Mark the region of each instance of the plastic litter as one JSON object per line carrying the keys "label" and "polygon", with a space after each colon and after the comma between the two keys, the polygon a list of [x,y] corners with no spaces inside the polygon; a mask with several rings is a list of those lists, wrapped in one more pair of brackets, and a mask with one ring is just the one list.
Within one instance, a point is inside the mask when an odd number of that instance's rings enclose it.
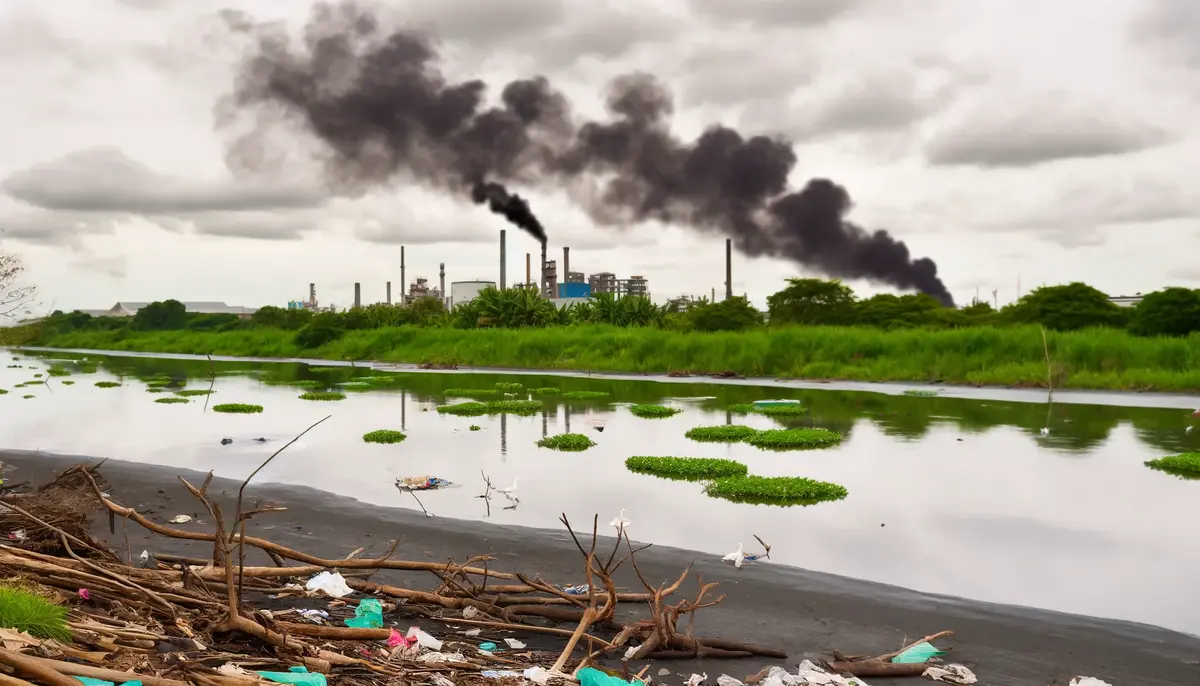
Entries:
{"label": "plastic litter", "polygon": [[396,485],[403,490],[416,491],[435,490],[448,487],[454,485],[448,480],[430,476],[419,476],[397,479]]}
{"label": "plastic litter", "polygon": [[306,590],[314,592],[318,591],[322,592],[331,597],[341,598],[354,592],[346,583],[344,578],[340,573],[327,571],[320,573],[309,579],[305,586]]}
{"label": "plastic litter", "polygon": [[488,678],[497,679],[509,677],[516,677],[521,675],[515,671],[507,670],[486,670],[480,673],[483,677]]}
{"label": "plastic litter", "polygon": [[463,609],[462,615],[464,619],[471,619],[475,617],[479,614],[479,610],[473,606],[468,606]]}
{"label": "plastic litter", "polygon": [[539,666],[534,666],[523,671],[522,676],[526,679],[540,686],[547,684],[551,676],[550,672]]}
{"label": "plastic litter", "polygon": [[442,642],[434,637],[423,631],[417,627],[413,626],[408,631],[406,637],[411,641],[415,639],[420,646],[434,651],[440,651],[442,647]]}
{"label": "plastic litter", "polygon": [[924,671],[921,675],[932,680],[955,685],[965,686],[978,683],[978,681],[974,673],[966,667],[960,664],[951,664],[944,667],[931,666]]}
{"label": "plastic litter", "polygon": [[526,644],[516,639],[510,638],[505,638],[504,641],[510,649],[518,650],[526,648]]}
{"label": "plastic litter", "polygon": [[291,684],[295,686],[327,686],[327,681],[325,675],[318,673],[310,673],[304,666],[293,666],[286,672],[280,672],[260,671],[256,672],[260,677],[276,683]]}
{"label": "plastic litter", "polygon": [[892,658],[891,662],[899,664],[921,664],[927,662],[930,658],[946,654],[945,651],[941,651],[930,643],[926,642],[922,642],[908,648],[898,655]]}
{"label": "plastic litter", "polygon": [[1068,686],[1111,686],[1111,684],[1092,677],[1074,677]]}
{"label": "plastic litter", "polygon": [[576,676],[581,686],[620,686],[632,683],[620,678],[612,676],[591,667],[586,667],[578,671]]}
{"label": "plastic litter", "polygon": [[407,648],[411,646],[411,643],[401,634],[393,628],[390,632],[389,638],[387,640],[387,645],[393,648],[400,647]]}
{"label": "plastic litter", "polygon": [[144,564],[149,561],[149,555],[148,550],[143,550],[139,557],[139,561]]}
{"label": "plastic litter", "polygon": [[569,595],[587,595],[590,590],[590,585],[586,584],[570,586],[565,586],[560,590]]}
{"label": "plastic litter", "polygon": [[[116,686],[115,682],[92,678],[75,676],[77,677],[73,677],[87,686]],[[120,686],[142,686],[142,680],[130,680],[132,681],[123,682]]]}
{"label": "plastic litter", "polygon": [[720,675],[717,680],[718,686],[744,686],[743,682],[727,675]]}
{"label": "plastic litter", "polygon": [[78,596],[85,601],[90,600],[90,591],[85,588],[81,588],[77,590]]}
{"label": "plastic litter", "polygon": [[369,598],[361,601],[358,605],[356,609],[355,617],[343,620],[346,626],[356,628],[383,628],[382,606],[379,600]]}
{"label": "plastic litter", "polygon": [[810,661],[805,660],[800,663],[796,674],[791,674],[779,667],[772,667],[768,673],[767,677],[760,682],[760,686],[868,686],[866,682],[856,677],[844,677],[827,672]]}
{"label": "plastic litter", "polygon": [[[8,533],[8,539],[13,540],[22,541],[26,539],[26,533],[24,529],[17,529]],[[2,483],[1,479],[0,483]]]}
{"label": "plastic litter", "polygon": [[303,609],[298,612],[305,620],[315,624],[323,624],[329,617],[328,612],[318,609]]}
{"label": "plastic litter", "polygon": [[190,515],[181,514],[176,516],[169,520],[169,523],[176,524],[180,524],[189,522],[193,519]]}
{"label": "plastic litter", "polygon": [[707,673],[701,674],[697,674],[693,673],[685,682],[685,686],[698,686],[704,682],[708,678]]}
{"label": "plastic litter", "polygon": [[472,637],[481,635],[481,630],[477,628],[462,632],[464,636]]}
{"label": "plastic litter", "polygon": [[498,650],[497,644],[493,642],[485,642],[478,646],[479,650],[487,652],[494,652]]}

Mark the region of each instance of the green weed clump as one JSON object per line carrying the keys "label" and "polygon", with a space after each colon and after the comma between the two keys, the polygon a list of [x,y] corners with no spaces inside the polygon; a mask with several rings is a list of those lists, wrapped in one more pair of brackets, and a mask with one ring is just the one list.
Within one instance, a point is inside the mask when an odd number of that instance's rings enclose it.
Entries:
{"label": "green weed clump", "polygon": [[481,429],[482,428],[478,425],[474,425],[474,424],[469,426],[469,430],[472,431],[480,431]]}
{"label": "green weed clump", "polygon": [[95,387],[102,388],[114,388],[119,387],[123,384],[117,382],[109,381],[99,381],[94,384]]}
{"label": "green weed clump", "polygon": [[760,431],[746,439],[749,444],[762,449],[781,450],[797,450],[826,448],[836,445],[843,440],[843,436],[839,433],[825,429],[817,428],[803,428],[799,429],[776,429]]}
{"label": "green weed clump", "polygon": [[481,416],[487,414],[507,414],[530,415],[535,414],[543,408],[543,404],[539,401],[525,400],[494,400],[487,403],[472,401],[441,406],[437,408],[439,413],[457,416]]}
{"label": "green weed clump", "polygon": [[636,404],[629,407],[630,412],[636,416],[642,418],[665,418],[670,417],[682,412],[682,409],[660,405],[643,404]]}
{"label": "green weed clump", "polygon": [[377,387],[371,382],[359,381],[349,381],[338,384],[338,387],[344,390],[354,392],[360,392],[372,390]]}
{"label": "green weed clump", "polygon": [[576,433],[564,433],[540,439],[536,444],[541,447],[559,451],[580,452],[596,445],[588,436]]}
{"label": "green weed clump", "polygon": [[561,392],[559,388],[553,387],[539,387],[528,389],[528,393],[532,396],[536,396],[555,395]]}
{"label": "green weed clump", "polygon": [[495,389],[468,389],[453,388],[447,389],[443,392],[444,397],[449,398],[487,399],[498,398],[500,395],[500,391]]}
{"label": "green weed clump", "polygon": [[9,393],[10,392],[6,389],[4,389],[0,388],[0,395],[4,395]]}
{"label": "green weed clump", "polygon": [[685,437],[698,442],[724,442],[729,443],[742,442],[757,434],[759,430],[743,425],[716,425],[718,426],[695,427],[686,432]]}
{"label": "green weed clump", "polygon": [[693,481],[741,476],[745,476],[748,472],[747,466],[734,460],[710,458],[634,456],[626,459],[625,465],[630,471],[673,479]]}
{"label": "green weed clump", "polygon": [[729,405],[726,409],[730,412],[736,414],[749,414],[755,412],[756,408],[753,404],[747,403],[736,403]]}
{"label": "green weed clump", "polygon": [[71,642],[71,633],[67,623],[68,609],[64,606],[57,605],[33,593],[4,585],[0,585],[0,627],[22,631],[43,639],[51,639],[65,643]]}
{"label": "green weed clump", "polygon": [[155,394],[168,392],[169,389],[160,387],[149,387],[144,390],[149,393],[155,393]]}
{"label": "green weed clump", "polygon": [[57,367],[52,367],[47,369],[47,375],[54,377],[65,377],[71,375],[70,371],[63,368]]}
{"label": "green weed clump", "polygon": [[513,393],[522,391],[524,387],[523,384],[514,382],[499,382],[495,384],[495,390],[505,393]]}
{"label": "green weed clump", "polygon": [[1190,452],[1146,461],[1144,465],[1153,469],[1178,476],[1200,478],[1200,452]]}
{"label": "green weed clump", "polygon": [[172,397],[164,397],[155,399],[154,402],[162,404],[184,404],[192,402],[186,398],[170,396]]}
{"label": "green weed clump", "polygon": [[29,394],[25,395],[23,395],[23,399],[32,399],[36,397],[36,396]]}
{"label": "green weed clump", "polygon": [[240,403],[226,403],[222,404],[213,405],[211,409],[215,412],[226,413],[250,414],[257,413],[262,413],[264,408],[260,405]]}
{"label": "green weed clump", "polygon": [[908,389],[903,391],[903,395],[914,397],[935,397],[939,395],[938,391],[915,389]]}
{"label": "green weed clump", "polygon": [[67,379],[69,380],[64,380],[60,382],[61,384],[65,386],[74,385],[75,381],[71,380]]}
{"label": "green weed clump", "polygon": [[300,399],[314,401],[338,401],[343,400],[347,397],[344,393],[325,391],[310,391],[304,393],[299,396]]}
{"label": "green weed clump", "polygon": [[605,398],[609,396],[610,392],[589,390],[575,390],[562,393],[562,398],[573,400],[585,400]]}
{"label": "green weed clump", "polygon": [[721,478],[716,480],[707,486],[706,492],[711,496],[737,502],[786,506],[815,504],[819,502],[841,500],[848,496],[847,488],[837,484],[798,477],[767,477],[752,475]]}
{"label": "green weed clump", "polygon": [[194,397],[210,395],[215,392],[214,390],[202,389],[186,389],[184,390],[175,391],[175,394],[182,397]]}
{"label": "green weed clump", "polygon": [[34,378],[42,378],[44,374],[40,373],[36,373],[32,376],[34,376]]}
{"label": "green weed clump", "polygon": [[398,443],[406,439],[406,434],[395,430],[375,430],[362,435],[363,442],[383,444],[393,444]]}
{"label": "green weed clump", "polygon": [[481,416],[488,413],[488,407],[485,403],[470,401],[471,402],[457,403],[449,405],[439,406],[436,410],[441,414],[447,414],[457,416]]}
{"label": "green weed clump", "polygon": [[755,406],[754,412],[761,415],[772,417],[792,417],[808,414],[808,409],[799,403],[787,403],[789,404],[777,405]]}

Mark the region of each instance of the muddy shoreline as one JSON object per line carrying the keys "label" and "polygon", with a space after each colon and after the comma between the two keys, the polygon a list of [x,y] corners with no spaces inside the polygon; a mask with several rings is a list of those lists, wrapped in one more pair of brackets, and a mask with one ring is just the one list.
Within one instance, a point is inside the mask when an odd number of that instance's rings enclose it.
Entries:
{"label": "muddy shoreline", "polygon": [[[531,376],[535,375],[574,378],[598,378],[680,384],[712,384],[772,387],[792,389],[867,392],[898,396],[909,390],[938,391],[942,397],[981,400],[1038,403],[1047,403],[1046,389],[1002,386],[981,386],[947,383],[893,382],[867,382],[843,380],[804,380],[769,377],[728,378],[704,376],[677,377],[665,374],[534,369],[498,367],[461,367],[451,370],[423,369],[418,365],[365,360],[349,362],[316,358],[286,358],[242,357],[215,355],[210,358],[217,362],[301,363],[314,365],[356,367],[388,372],[446,374],[505,374]],[[1083,404],[1134,407],[1195,409],[1200,402],[1196,393],[1176,392],[1069,389],[1055,389],[1053,399],[1056,404]],[[207,360],[207,356],[181,353],[152,353],[131,351],[53,348],[34,346],[14,346],[7,350],[46,353],[89,354],[106,356],[187,360]]]}
{"label": "muddy shoreline", "polygon": [[[952,659],[974,668],[982,684],[1024,686],[1067,683],[1073,675],[1095,676],[1116,685],[1165,686],[1200,682],[1200,638],[1147,625],[964,600],[767,563],[737,571],[705,554],[656,546],[638,555],[641,568],[652,582],[671,580],[690,562],[705,581],[721,581],[726,601],[697,615],[696,633],[780,648],[789,652],[788,666],[835,648],[850,653],[876,654],[897,648],[905,641],[946,629],[954,630]],[[568,536],[561,530],[500,526],[441,517],[427,518],[417,511],[378,507],[306,487],[260,484],[247,489],[252,501],[287,506],[288,511],[253,519],[249,533],[324,557],[339,557],[360,546],[382,549],[391,538],[402,538],[399,556],[437,561],[485,553],[494,555],[497,569],[539,574],[554,583],[581,583],[582,560]],[[197,514],[198,504],[185,493],[176,476],[202,482],[204,474],[112,460],[103,465],[113,498],[163,522],[177,514]],[[67,466],[98,459],[21,451],[0,451],[7,481],[40,483]],[[205,556],[211,545],[163,538],[130,525],[129,546],[132,551]],[[720,673],[743,678],[773,661],[741,660],[655,664],[652,675],[663,667],[677,673],[707,672],[713,682]],[[376,579],[420,589],[437,586],[430,574],[382,573]],[[119,522],[116,535],[108,535],[106,517],[97,517],[96,533],[121,550],[126,544]],[[238,483],[217,477],[209,491],[235,496]],[[627,589],[638,587],[631,574],[616,581]],[[801,541],[776,541],[776,545],[803,545]],[[574,522],[578,529],[589,527],[591,522]],[[659,680],[675,684],[673,675]],[[931,683],[917,678],[904,683]],[[599,513],[605,521],[613,513]],[[637,608],[621,608],[624,615]],[[636,521],[631,531],[636,542]]]}

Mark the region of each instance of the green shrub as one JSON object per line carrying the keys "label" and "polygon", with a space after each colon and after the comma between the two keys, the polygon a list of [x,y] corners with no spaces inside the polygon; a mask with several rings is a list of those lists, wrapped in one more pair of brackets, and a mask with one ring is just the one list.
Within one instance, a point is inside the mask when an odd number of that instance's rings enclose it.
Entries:
{"label": "green shrub", "polygon": [[747,442],[756,447],[764,449],[781,450],[794,450],[826,448],[840,443],[843,438],[841,434],[829,430],[817,428],[802,428],[800,429],[777,429],[761,431],[748,438]]}
{"label": "green shrub", "polygon": [[347,397],[344,393],[325,391],[309,391],[297,396],[301,399],[313,401],[338,401],[343,400]]}
{"label": "green shrub", "polygon": [[95,387],[102,388],[114,388],[119,387],[123,384],[117,382],[109,381],[99,381],[94,384]]}
{"label": "green shrub", "polygon": [[732,460],[712,458],[634,456],[626,459],[625,465],[630,471],[667,478],[685,480],[703,480],[746,475],[748,471],[746,465]]}
{"label": "green shrub", "polygon": [[670,417],[682,412],[682,409],[660,405],[644,404],[636,404],[629,407],[630,412],[638,417],[645,418],[663,418]]}
{"label": "green shrub", "polygon": [[214,405],[210,408],[215,412],[226,413],[237,413],[244,414],[259,413],[263,412],[263,406],[259,405],[239,403],[227,403]]}
{"label": "green shrub", "polygon": [[767,477],[752,475],[722,478],[718,479],[707,486],[706,491],[709,495],[736,502],[781,505],[807,505],[825,501],[841,500],[849,495],[846,488],[838,484],[797,477]]}
{"label": "green shrub", "polygon": [[567,391],[562,394],[563,398],[573,400],[584,400],[604,398],[608,397],[610,393],[603,391],[578,390],[574,391]]}
{"label": "green shrub", "polygon": [[157,398],[154,402],[162,404],[185,404],[190,402],[187,398],[177,397],[167,397]]}
{"label": "green shrub", "polygon": [[692,440],[700,442],[742,442],[759,433],[756,429],[742,425],[720,425],[716,426],[696,427],[686,432],[685,436]]}
{"label": "green shrub", "polygon": [[183,390],[175,391],[175,394],[182,397],[194,397],[210,395],[216,391],[205,389],[187,389]]}
{"label": "green shrub", "polygon": [[71,633],[67,623],[68,609],[64,606],[56,605],[35,594],[0,584],[0,627],[26,632],[39,638],[52,639],[65,643],[71,642]]}
{"label": "green shrub", "polygon": [[390,444],[398,443],[406,439],[406,434],[399,431],[391,430],[374,430],[363,435],[362,440],[369,443]]}
{"label": "green shrub", "polygon": [[564,433],[540,439],[536,444],[540,447],[561,451],[569,451],[574,452],[583,451],[596,445],[588,436],[576,433]]}
{"label": "green shrub", "polygon": [[1200,477],[1200,452],[1191,452],[1170,456],[1168,456],[1144,462],[1147,467],[1175,475],[1189,477]]}

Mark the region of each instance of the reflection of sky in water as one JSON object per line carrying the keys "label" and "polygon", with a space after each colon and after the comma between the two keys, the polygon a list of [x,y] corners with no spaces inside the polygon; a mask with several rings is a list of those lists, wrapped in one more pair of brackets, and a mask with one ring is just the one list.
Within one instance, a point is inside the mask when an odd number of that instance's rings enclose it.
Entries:
{"label": "reflection of sky in water", "polygon": [[[436,515],[476,519],[484,517],[480,469],[502,486],[519,477],[521,506],[508,512],[497,497],[489,521],[552,528],[560,511],[581,522],[597,512],[605,522],[624,507],[635,539],[723,554],[759,535],[772,544],[774,561],[945,594],[1143,621],[1200,634],[1200,596],[1191,577],[1200,565],[1200,544],[1192,523],[1200,519],[1200,485],[1149,470],[1141,464],[1171,446],[1198,448],[1179,411],[1055,406],[1050,437],[1038,437],[1046,408],[965,401],[940,406],[932,415],[963,424],[963,428],[913,411],[915,400],[842,399],[838,413],[810,395],[814,422],[851,430],[847,442],[834,449],[813,452],[763,453],[747,445],[697,444],[682,437],[692,425],[726,423],[726,413],[679,401],[685,412],[669,419],[636,419],[623,408],[553,408],[543,417],[450,417],[400,391],[351,393],[345,402],[319,403],[297,400],[300,389],[263,386],[248,378],[220,376],[212,402],[254,402],[267,408],[261,416],[203,413],[203,397],[188,405],[157,405],[139,380],[117,390],[92,387],[107,374],[75,375],[73,387],[11,389],[31,376],[30,370],[0,369],[0,385],[12,391],[0,399],[0,447],[99,456],[218,472],[218,476],[243,477],[284,442],[327,413],[334,417],[296,443],[262,473],[259,480],[308,485],[384,506],[417,507],[393,488],[394,477],[432,474],[463,484],[460,488],[420,495],[426,507]],[[740,505],[705,497],[699,485],[629,474],[621,462],[634,454],[727,457],[743,461],[757,474],[805,476],[839,482],[851,491],[848,499],[804,509]],[[556,453],[534,447],[538,437],[565,431],[568,423],[600,444],[584,453]],[[400,445],[368,445],[360,440],[367,430],[404,427],[410,437]],[[488,387],[468,376],[456,375],[441,387]],[[767,417],[733,417],[731,421],[765,428],[778,426]],[[662,396],[683,396],[687,386],[662,386]],[[248,440],[260,436],[271,439],[265,446]],[[779,398],[778,387],[761,394]],[[22,390],[38,396],[22,401]]]}

